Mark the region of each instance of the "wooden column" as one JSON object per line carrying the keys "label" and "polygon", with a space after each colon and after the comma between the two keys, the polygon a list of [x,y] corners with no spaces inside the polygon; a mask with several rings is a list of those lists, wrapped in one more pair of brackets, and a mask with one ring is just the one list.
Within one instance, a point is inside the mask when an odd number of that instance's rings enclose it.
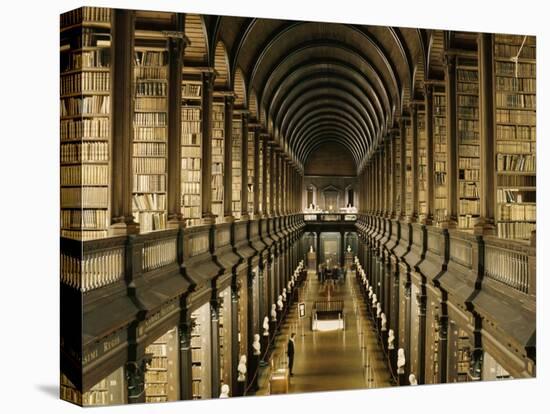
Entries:
{"label": "wooden column", "polygon": [[202,125],[202,167],[201,186],[202,208],[202,219],[204,224],[213,224],[215,220],[212,210],[212,192],[211,188],[212,176],[212,114],[213,92],[214,78],[215,76],[213,72],[203,72],[203,90],[202,113],[203,120]]}
{"label": "wooden column", "polygon": [[254,203],[253,212],[254,218],[258,218],[260,213],[259,206],[260,200],[259,195],[260,197],[259,190],[259,150],[260,146],[258,130],[256,127],[253,128],[254,138],[254,195],[253,193],[254,199]]}
{"label": "wooden column", "polygon": [[386,136],[384,142],[384,155],[385,153],[384,162],[384,178],[385,176],[384,184],[385,206],[385,217],[390,218],[392,210],[391,204],[392,184],[391,179],[392,175],[391,154],[390,146],[391,140],[391,133]]}
{"label": "wooden column", "polygon": [[112,144],[111,195],[111,205],[110,234],[119,235],[139,233],[139,224],[135,223],[132,212],[132,156],[134,100],[132,94],[133,65],[134,53],[134,24],[135,16],[132,10],[114,9],[113,14],[111,68],[111,83],[117,87],[112,87],[112,111],[111,122]]}
{"label": "wooden column", "polygon": [[446,110],[447,152],[447,205],[448,217],[441,225],[445,228],[456,228],[458,217],[458,168],[457,161],[458,156],[456,102],[456,56],[452,54],[447,54],[445,58],[445,76],[446,96]]}
{"label": "wooden column", "polygon": [[[241,130],[242,139],[241,144],[241,211],[241,220],[249,220],[248,203],[248,162],[249,164],[248,155],[248,113],[244,112],[242,115]],[[254,186],[254,192],[256,189]]]}
{"label": "wooden column", "polygon": [[262,146],[263,150],[262,153],[263,158],[262,165],[263,170],[262,175],[262,214],[264,217],[268,215],[269,211],[267,207],[267,195],[269,190],[267,187],[267,175],[268,171],[267,167],[268,153],[268,139],[267,135],[261,135],[262,142]]}
{"label": "wooden column", "polygon": [[184,15],[179,13],[176,16],[176,31],[183,37],[169,37],[169,78],[168,99],[168,182],[167,190],[168,228],[177,228],[184,227],[184,218],[181,212],[181,95],[182,73],[184,50],[187,43],[183,36],[184,30]]}
{"label": "wooden column", "polygon": [[403,116],[400,120],[400,171],[400,210],[400,219],[403,220],[405,219],[407,214],[406,209],[406,126],[407,118]]}
{"label": "wooden column", "polygon": [[233,95],[226,95],[224,98],[225,109],[224,122],[224,156],[223,181],[224,189],[223,193],[224,205],[224,220],[230,222],[234,220],[232,210],[232,182],[233,178],[232,173],[232,151],[233,129],[233,112],[235,99]]}
{"label": "wooden column", "polygon": [[269,174],[270,178],[269,183],[269,207],[268,212],[269,216],[275,216],[275,206],[276,204],[274,198],[274,191],[275,185],[274,187],[275,177],[275,148],[271,144],[267,144],[269,145]]}
{"label": "wooden column", "polygon": [[412,146],[412,160],[411,164],[412,184],[412,210],[408,220],[415,223],[418,219],[419,211],[419,182],[418,165],[419,161],[418,152],[419,145],[418,144],[419,139],[418,134],[418,109],[416,104],[413,104],[411,110],[411,114]]}
{"label": "wooden column", "polygon": [[429,84],[425,84],[425,97],[426,145],[427,182],[426,193],[426,214],[422,220],[422,224],[431,225],[433,221],[433,212],[435,205],[434,176],[435,172],[434,157],[433,130],[433,85]]}
{"label": "wooden column", "polygon": [[273,173],[271,182],[272,182],[273,211],[274,216],[280,216],[280,158],[279,153],[276,147],[272,146]]}
{"label": "wooden column", "polygon": [[493,34],[488,33],[480,33],[478,36],[478,56],[480,80],[480,93],[479,93],[480,105],[480,217],[474,228],[476,234],[495,234],[495,169],[494,136],[494,117],[493,64],[492,41]]}

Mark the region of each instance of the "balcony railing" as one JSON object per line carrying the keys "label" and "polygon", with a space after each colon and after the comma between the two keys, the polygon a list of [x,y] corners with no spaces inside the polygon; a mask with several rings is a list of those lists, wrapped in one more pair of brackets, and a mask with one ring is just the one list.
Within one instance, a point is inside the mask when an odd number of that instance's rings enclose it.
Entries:
{"label": "balcony railing", "polygon": [[340,221],[353,222],[357,221],[357,214],[353,213],[305,213],[304,216],[304,221],[309,222],[313,221],[320,222],[336,222]]}

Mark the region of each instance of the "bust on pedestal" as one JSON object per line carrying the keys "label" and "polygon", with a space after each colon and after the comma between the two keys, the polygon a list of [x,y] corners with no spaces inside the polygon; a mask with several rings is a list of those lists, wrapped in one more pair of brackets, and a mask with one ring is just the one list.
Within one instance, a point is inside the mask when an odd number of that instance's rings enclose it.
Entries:
{"label": "bust on pedestal", "polygon": [[405,385],[405,366],[406,362],[405,351],[402,347],[398,349],[397,358],[397,372],[399,381],[399,385]]}
{"label": "bust on pedestal", "polygon": [[221,392],[219,396],[219,398],[229,398],[229,392],[230,390],[229,385],[225,384],[224,383],[221,387]]}
{"label": "bust on pedestal", "polygon": [[418,385],[417,379],[416,378],[414,374],[410,374],[409,377],[409,384],[413,386]]}
{"label": "bust on pedestal", "polygon": [[237,380],[238,386],[238,390],[239,394],[237,395],[244,395],[244,393],[246,385],[247,363],[247,359],[246,355],[241,355],[239,363],[237,368],[238,374]]}
{"label": "bust on pedestal", "polygon": [[[268,350],[269,336],[269,317],[265,316],[262,324],[263,330],[261,342],[261,349]],[[262,366],[267,365],[267,358],[266,356],[267,352],[264,352],[264,358],[258,363]]]}

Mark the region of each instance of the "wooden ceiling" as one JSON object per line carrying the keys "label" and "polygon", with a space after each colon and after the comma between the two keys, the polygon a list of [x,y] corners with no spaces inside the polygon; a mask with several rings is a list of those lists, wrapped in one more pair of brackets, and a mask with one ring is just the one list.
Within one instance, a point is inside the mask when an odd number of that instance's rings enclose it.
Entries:
{"label": "wooden ceiling", "polygon": [[410,100],[419,98],[426,75],[438,77],[442,76],[442,33],[420,29],[247,18],[241,17],[209,16],[187,14],[185,31],[192,43],[186,49],[185,61],[186,65],[215,67],[219,77],[214,86],[237,92],[239,106],[248,107],[253,121],[259,122],[280,146],[288,149],[289,155],[302,170],[313,149],[326,142],[338,142],[349,150],[359,171],[387,131],[407,108]]}

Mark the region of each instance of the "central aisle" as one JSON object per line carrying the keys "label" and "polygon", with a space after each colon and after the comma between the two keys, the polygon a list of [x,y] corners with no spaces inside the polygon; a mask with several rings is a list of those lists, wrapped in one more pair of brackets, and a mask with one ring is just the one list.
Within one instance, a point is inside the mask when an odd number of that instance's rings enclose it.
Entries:
{"label": "central aisle", "polygon": [[[310,271],[307,281],[300,290],[300,302],[306,302],[306,318],[298,319],[297,304],[293,305],[277,339],[275,349],[272,355],[272,364],[274,368],[287,366],[286,345],[291,332],[296,332],[294,370],[294,376],[290,378],[289,393],[293,393],[386,387],[391,386],[389,373],[386,367],[383,354],[376,340],[372,325],[365,316],[365,307],[362,303],[358,284],[355,278],[355,273],[349,272],[345,282],[335,283],[331,286],[319,284],[315,272]],[[346,329],[327,332],[311,332],[310,325],[311,310],[315,300],[343,300]],[[260,389],[256,395],[267,395],[270,370],[268,366],[260,375],[259,380]]]}

